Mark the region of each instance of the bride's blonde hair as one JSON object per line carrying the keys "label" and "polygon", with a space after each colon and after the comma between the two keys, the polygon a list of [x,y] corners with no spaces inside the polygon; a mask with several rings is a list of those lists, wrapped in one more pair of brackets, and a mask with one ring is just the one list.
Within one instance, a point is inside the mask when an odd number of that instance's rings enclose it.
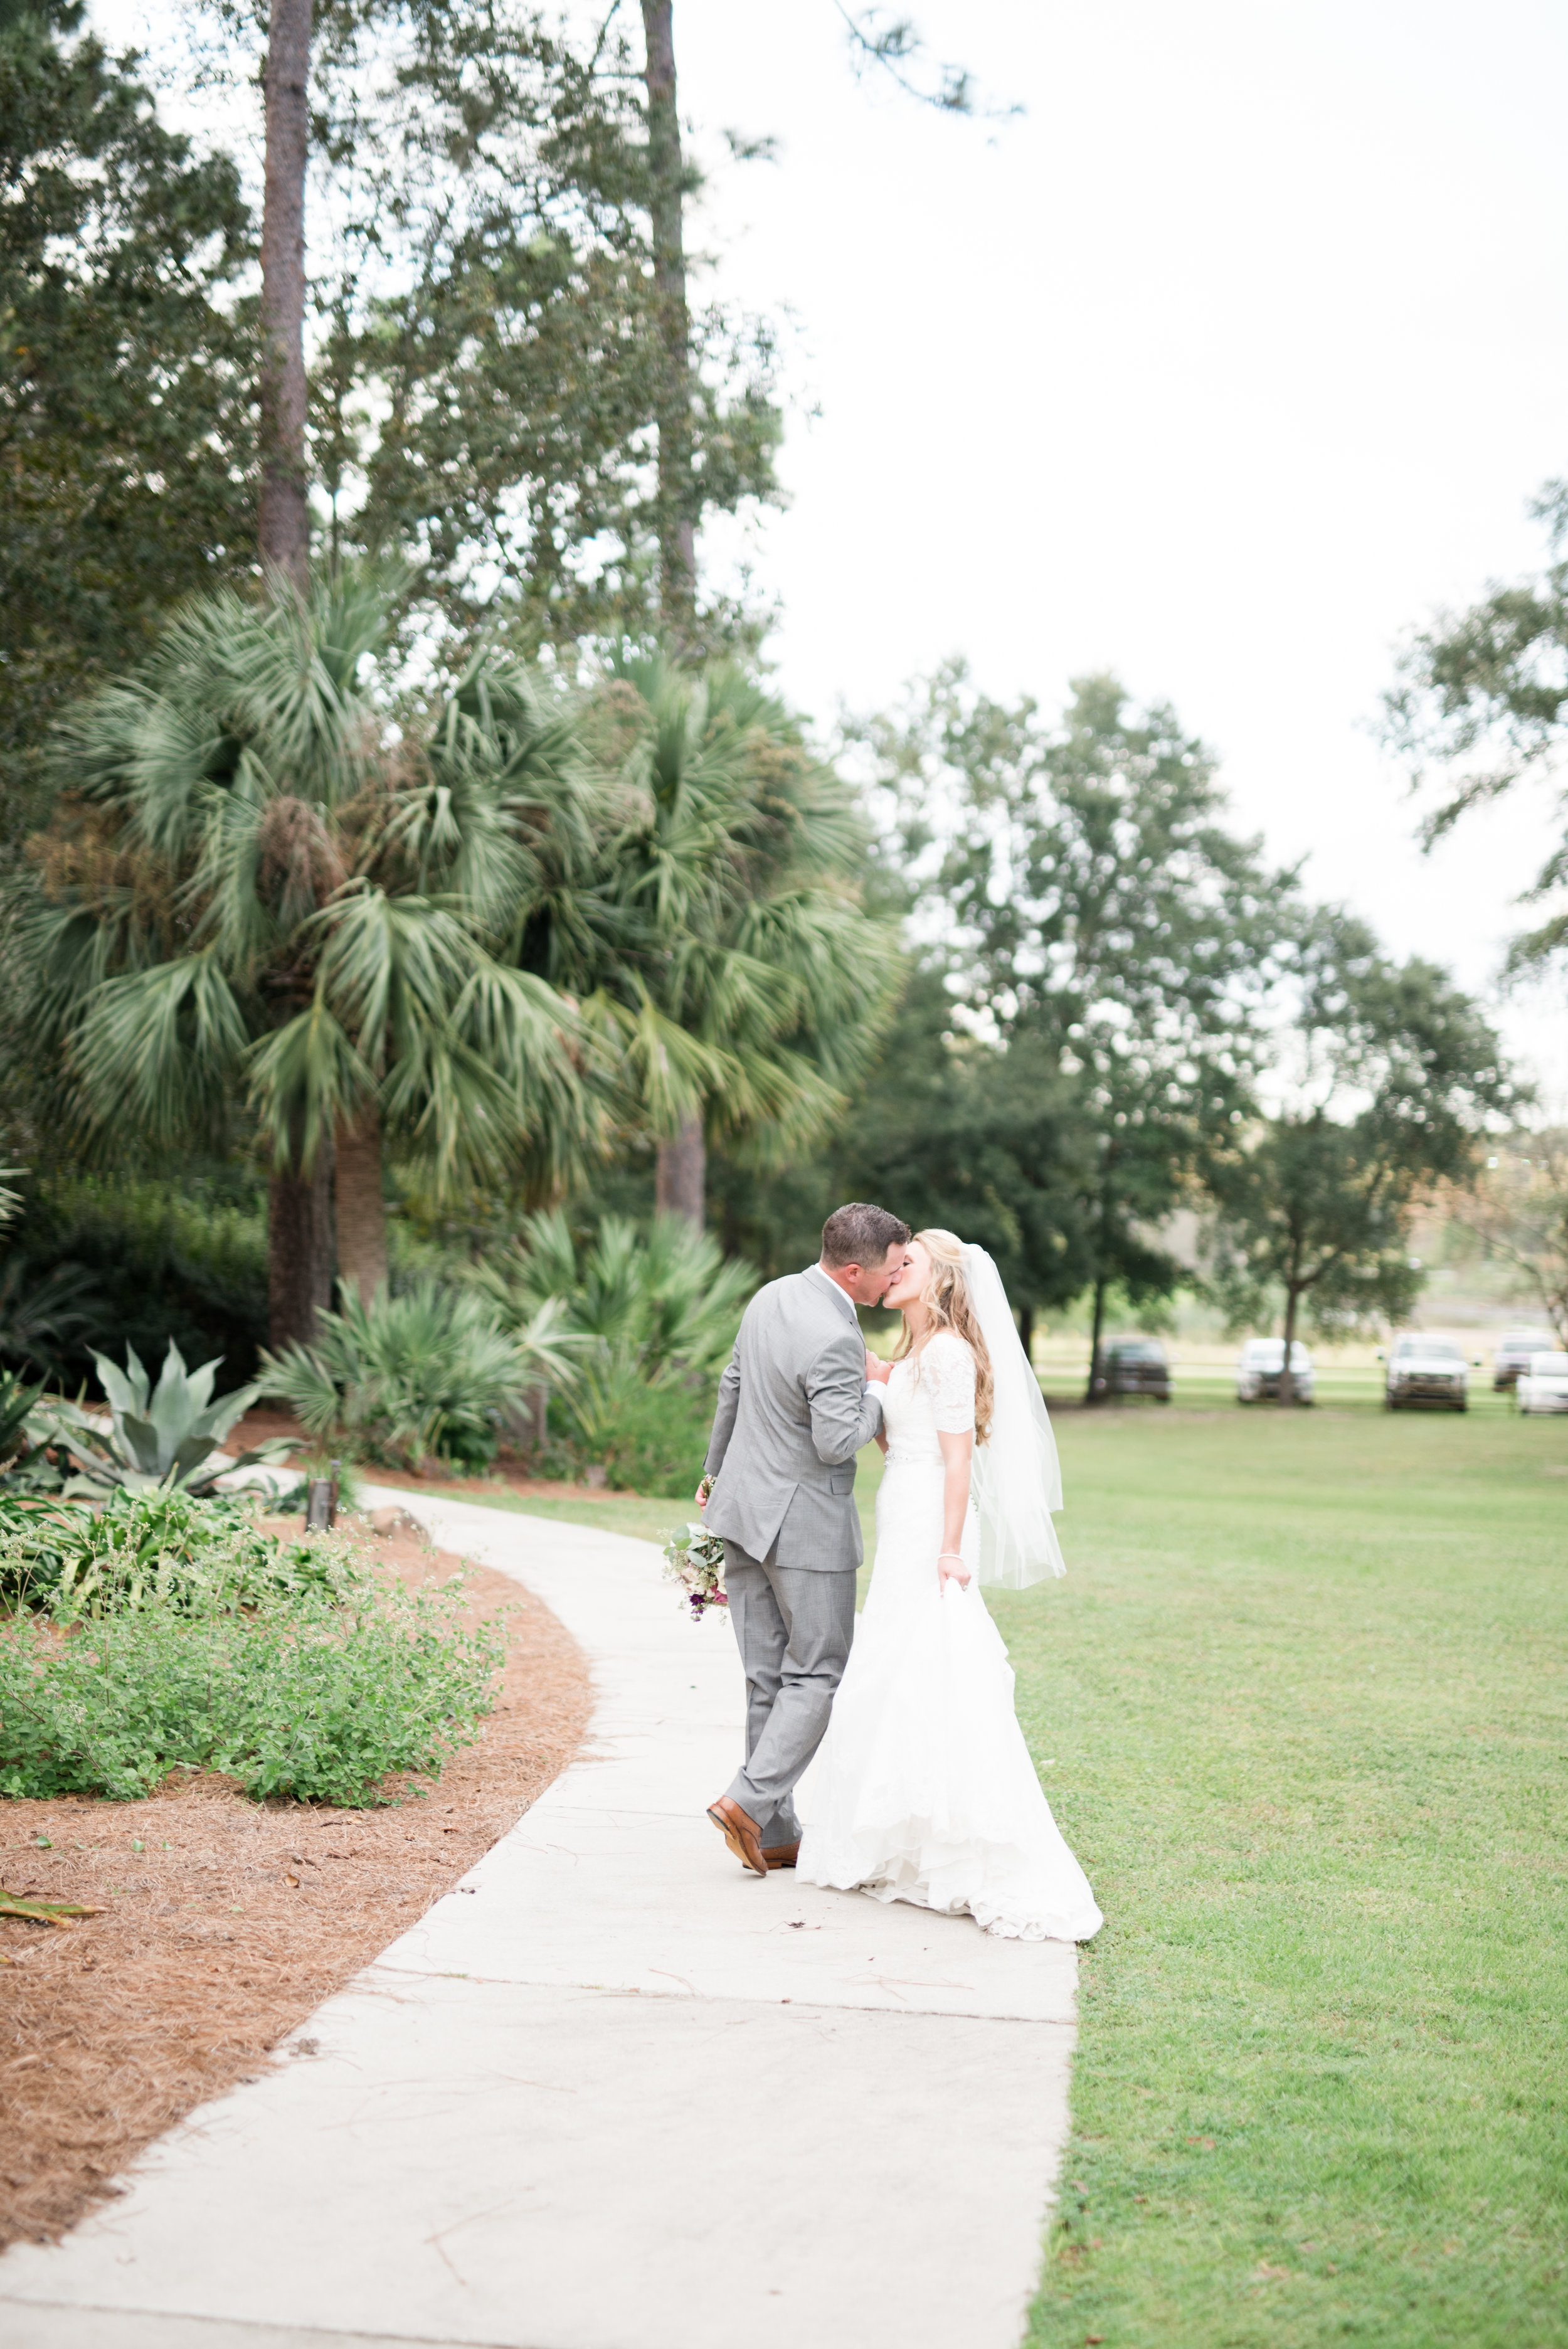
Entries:
{"label": "bride's blonde hair", "polygon": [[[990,1432],[994,1398],[994,1372],[975,1314],[962,1261],[962,1243],[952,1232],[933,1226],[913,1235],[926,1249],[931,1260],[930,1273],[919,1301],[926,1309],[930,1320],[921,1344],[941,1330],[952,1330],[968,1345],[975,1358],[976,1375],[975,1411],[976,1444],[985,1444]],[[914,1342],[905,1316],[903,1334],[893,1359],[909,1356]]]}

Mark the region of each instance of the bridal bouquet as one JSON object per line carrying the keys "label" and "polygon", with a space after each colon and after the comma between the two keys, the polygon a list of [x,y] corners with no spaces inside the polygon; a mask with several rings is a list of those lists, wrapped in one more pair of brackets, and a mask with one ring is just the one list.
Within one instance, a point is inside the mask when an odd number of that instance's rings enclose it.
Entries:
{"label": "bridal bouquet", "polygon": [[707,1608],[728,1604],[725,1583],[725,1559],[722,1540],[699,1523],[689,1523],[671,1535],[664,1547],[665,1574],[681,1585],[694,1619],[700,1622]]}

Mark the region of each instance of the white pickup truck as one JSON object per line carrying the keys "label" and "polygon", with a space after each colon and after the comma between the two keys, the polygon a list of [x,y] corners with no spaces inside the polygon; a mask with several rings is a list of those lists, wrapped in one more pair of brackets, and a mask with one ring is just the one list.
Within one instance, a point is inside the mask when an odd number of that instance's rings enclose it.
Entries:
{"label": "white pickup truck", "polygon": [[1521,1372],[1515,1386],[1516,1403],[1521,1413],[1534,1414],[1568,1412],[1568,1351],[1542,1352],[1532,1355],[1527,1371]]}

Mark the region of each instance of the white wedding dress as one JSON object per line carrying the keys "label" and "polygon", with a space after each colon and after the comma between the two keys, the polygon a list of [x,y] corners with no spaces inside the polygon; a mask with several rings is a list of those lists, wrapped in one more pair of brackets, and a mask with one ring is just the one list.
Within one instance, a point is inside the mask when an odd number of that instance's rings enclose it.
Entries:
{"label": "white wedding dress", "polygon": [[1086,1940],[1103,1922],[1087,1879],[1056,1826],[1015,1715],[1013,1671],[975,1578],[980,1537],[972,1508],[963,1544],[971,1583],[941,1582],[936,1566],[943,1537],[944,1469],[937,1434],[974,1429],[975,1361],[969,1347],[952,1331],[932,1336],[918,1358],[895,1363],[885,1390],[886,1470],[877,1499],[873,1578],[823,1744],[797,1792],[804,1830],[796,1870],[800,1880],[971,1916],[988,1932],[1027,1940]]}

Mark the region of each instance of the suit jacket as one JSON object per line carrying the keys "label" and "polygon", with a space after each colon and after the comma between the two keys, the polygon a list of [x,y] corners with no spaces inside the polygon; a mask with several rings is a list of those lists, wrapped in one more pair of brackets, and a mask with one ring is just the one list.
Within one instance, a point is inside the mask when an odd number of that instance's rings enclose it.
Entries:
{"label": "suit jacket", "polygon": [[704,1515],[707,1527],[762,1560],[777,1547],[778,1565],[830,1571],[853,1569],[862,1559],[862,1540],[853,1494],[856,1453],[877,1434],[882,1420],[881,1389],[866,1389],[864,1346],[852,1302],[814,1268],[769,1283],[750,1300],[722,1381],[706,1466],[716,1481]]}

